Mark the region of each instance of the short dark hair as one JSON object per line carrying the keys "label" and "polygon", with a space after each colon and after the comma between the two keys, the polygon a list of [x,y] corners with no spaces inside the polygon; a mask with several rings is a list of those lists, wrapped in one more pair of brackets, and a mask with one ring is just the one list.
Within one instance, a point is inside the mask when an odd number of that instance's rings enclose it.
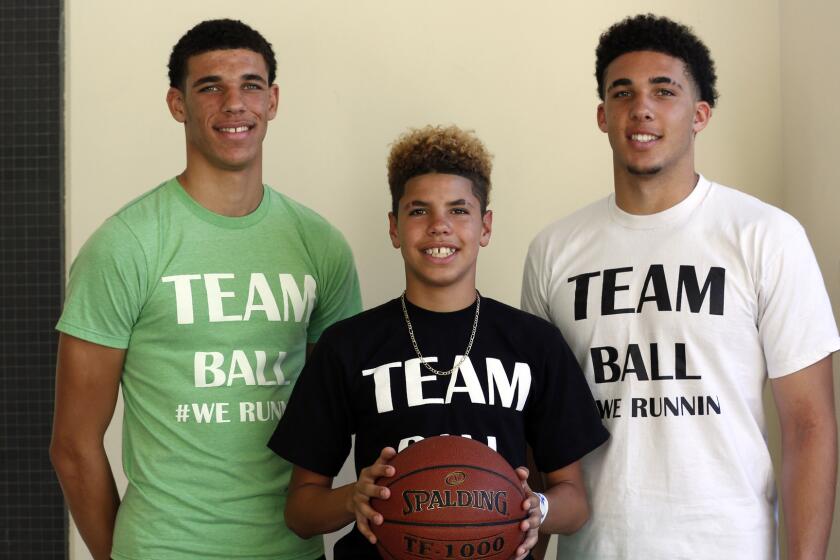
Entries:
{"label": "short dark hair", "polygon": [[611,62],[625,53],[640,51],[655,51],[677,58],[683,61],[689,74],[697,86],[700,99],[713,107],[717,99],[715,66],[708,48],[694,33],[691,28],[664,17],[656,16],[652,14],[640,14],[625,19],[613,25],[601,35],[596,50],[596,75],[599,97],[603,102],[605,94],[605,72]]}
{"label": "short dark hair", "polygon": [[170,87],[181,89],[186,78],[187,62],[191,56],[214,50],[239,49],[248,49],[263,56],[268,70],[268,83],[273,85],[276,75],[276,59],[270,43],[258,32],[239,20],[223,19],[202,21],[184,34],[175,45],[172,50],[169,61],[168,68]]}
{"label": "short dark hair", "polygon": [[444,127],[429,125],[419,129],[412,129],[398,138],[392,146],[388,161],[388,178],[392,201],[392,212],[397,215],[399,202],[405,191],[405,185],[413,177],[431,173],[454,174],[472,181],[472,192],[479,201],[482,215],[486,210],[489,202],[490,178],[492,167],[492,156],[473,132],[463,130],[453,125]]}

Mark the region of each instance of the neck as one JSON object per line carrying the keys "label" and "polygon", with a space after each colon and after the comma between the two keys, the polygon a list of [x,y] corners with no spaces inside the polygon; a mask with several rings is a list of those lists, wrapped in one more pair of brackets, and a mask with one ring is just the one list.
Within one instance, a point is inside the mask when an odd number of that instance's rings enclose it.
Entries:
{"label": "neck", "polygon": [[450,312],[464,309],[472,305],[476,298],[476,290],[474,281],[463,286],[442,288],[431,288],[424,286],[418,286],[411,282],[407,282],[406,291],[406,298],[413,304],[426,310],[438,312]]}
{"label": "neck", "polygon": [[242,170],[225,170],[206,165],[192,165],[188,158],[187,168],[177,178],[187,193],[200,204],[212,212],[229,217],[239,217],[247,215],[254,211],[261,203],[263,196],[262,174],[261,163]]}
{"label": "neck", "polygon": [[664,211],[678,204],[690,195],[699,180],[699,175],[694,171],[693,165],[685,169],[678,169],[671,171],[661,171],[653,175],[635,175],[615,165],[614,170],[615,198],[617,207],[630,214],[639,215],[649,215]]}

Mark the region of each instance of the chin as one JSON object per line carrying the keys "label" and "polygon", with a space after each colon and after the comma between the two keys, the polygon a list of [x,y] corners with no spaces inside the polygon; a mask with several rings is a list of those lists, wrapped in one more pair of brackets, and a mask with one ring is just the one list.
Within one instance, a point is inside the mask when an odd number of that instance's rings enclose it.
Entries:
{"label": "chin", "polygon": [[662,170],[662,166],[640,167],[634,166],[629,164],[627,167],[628,172],[632,175],[641,176],[650,176],[658,174]]}
{"label": "chin", "polygon": [[254,158],[246,157],[240,158],[216,158],[216,167],[225,171],[242,171],[248,168],[254,160]]}
{"label": "chin", "polygon": [[462,274],[415,274],[416,281],[424,286],[436,289],[445,289],[458,284],[463,276]]}

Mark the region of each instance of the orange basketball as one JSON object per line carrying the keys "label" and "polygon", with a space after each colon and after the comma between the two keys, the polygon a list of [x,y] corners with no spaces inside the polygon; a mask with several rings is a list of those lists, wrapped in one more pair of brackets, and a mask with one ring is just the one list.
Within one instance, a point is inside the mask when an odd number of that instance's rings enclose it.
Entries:
{"label": "orange basketball", "polygon": [[383,559],[428,559],[432,560],[475,559],[507,560],[514,557],[516,549],[524,541],[525,533],[520,528],[520,522],[528,516],[521,506],[527,497],[515,472],[503,457],[485,445],[468,438],[453,436],[440,436],[425,439],[410,445],[389,462],[396,468],[396,476],[380,478],[376,484],[390,488],[391,494],[388,500],[372,499],[371,504],[384,518],[383,525],[370,527],[377,538],[377,546]]}

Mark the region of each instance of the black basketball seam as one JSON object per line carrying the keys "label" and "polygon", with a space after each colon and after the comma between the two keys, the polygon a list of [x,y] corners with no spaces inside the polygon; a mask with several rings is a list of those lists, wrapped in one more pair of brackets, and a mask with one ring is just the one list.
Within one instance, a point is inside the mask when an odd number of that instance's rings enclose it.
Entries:
{"label": "black basketball seam", "polygon": [[408,521],[404,521],[385,519],[383,520],[383,524],[391,524],[409,526],[432,527],[457,528],[482,527],[508,525],[519,523],[529,517],[526,515],[521,518],[506,521],[484,522],[460,523],[439,523]]}
{"label": "black basketball seam", "polygon": [[[465,539],[460,537],[456,538],[447,538],[443,536],[439,535],[432,538],[433,541],[444,543],[462,543]],[[474,538],[471,537],[469,540],[476,540],[480,539],[483,540],[501,537],[505,536],[504,532],[493,531],[492,534],[485,535],[480,537]],[[415,534],[410,533],[406,531],[403,535],[409,535],[416,538],[424,538],[423,536]]]}
{"label": "black basketball seam", "polygon": [[447,464],[443,465],[437,465],[425,467],[411,471],[402,475],[386,484],[386,488],[413,474],[436,469],[463,468],[468,468],[478,470],[495,476],[501,478],[513,486],[517,488],[524,499],[526,496],[519,481],[512,481],[504,475],[484,467],[478,465],[462,464]]}

